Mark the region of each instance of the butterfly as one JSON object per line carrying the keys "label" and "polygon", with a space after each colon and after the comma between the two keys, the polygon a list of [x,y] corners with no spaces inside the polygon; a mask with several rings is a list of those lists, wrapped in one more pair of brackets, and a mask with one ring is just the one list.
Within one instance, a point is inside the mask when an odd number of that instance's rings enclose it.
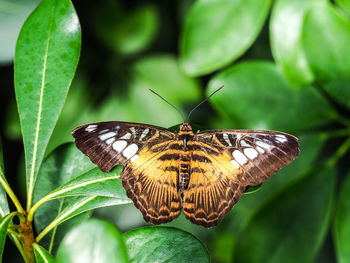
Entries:
{"label": "butterfly", "polygon": [[256,130],[213,130],[193,132],[191,125],[188,121],[180,125],[179,132],[147,124],[127,122],[112,121],[87,124],[75,128],[72,133],[77,147],[85,154],[104,172],[108,172],[116,165],[123,165],[120,178],[128,196],[142,213],[145,221],[155,224],[159,224],[169,222],[178,217],[182,209],[186,218],[193,223],[207,227],[215,226],[230,211],[249,185],[258,185],[270,177],[282,167],[294,160],[299,155],[299,147],[297,138],[289,134],[274,131]]}

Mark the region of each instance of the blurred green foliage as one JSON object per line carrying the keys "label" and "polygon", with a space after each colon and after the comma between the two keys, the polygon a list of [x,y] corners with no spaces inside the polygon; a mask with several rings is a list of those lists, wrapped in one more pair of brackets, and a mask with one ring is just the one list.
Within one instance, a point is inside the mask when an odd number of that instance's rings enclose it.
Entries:
{"label": "blurred green foliage", "polygon": [[[16,176],[24,165],[22,135],[26,161],[27,193],[33,192],[33,205],[50,194],[53,199],[39,207],[34,216],[36,235],[46,234],[33,248],[37,262],[52,261],[57,254],[59,262],[72,261],[81,254],[94,255],[112,262],[139,262],[143,259],[153,262],[158,258],[168,257],[168,262],[208,262],[210,257],[212,262],[350,262],[350,177],[349,173],[350,119],[350,0],[307,0],[187,1],[73,1],[74,9],[69,0],[44,0],[26,22],[17,43],[15,65],[16,100],[14,90],[12,62],[15,36],[35,2],[16,1],[0,1],[0,20],[1,102],[3,106],[1,125],[5,169],[1,158],[0,167],[1,178],[7,178],[12,188],[25,183],[22,177]],[[254,192],[245,195],[217,227],[206,229],[192,224],[182,216],[166,225],[173,227],[146,227],[140,213],[130,202],[113,176],[120,172],[119,166],[106,176],[72,145],[71,129],[84,123],[111,120],[138,122],[170,127],[183,121],[178,113],[149,92],[148,88],[155,90],[186,113],[202,99],[222,85],[226,86],[193,114],[191,122],[209,128],[233,129],[238,128],[281,130],[299,137],[301,152],[298,158],[267,181]],[[0,191],[0,212],[2,220],[0,247],[4,245],[4,236],[12,217],[5,217],[9,210],[5,195]],[[5,247],[4,256],[13,259],[17,253]],[[82,32],[80,60],[73,78],[80,50],[80,27]],[[26,196],[18,186],[15,194]],[[94,217],[103,218],[89,220],[95,208]],[[112,182],[101,182],[109,176]],[[34,157],[32,149],[39,149]],[[42,116],[38,118],[39,104]]]}

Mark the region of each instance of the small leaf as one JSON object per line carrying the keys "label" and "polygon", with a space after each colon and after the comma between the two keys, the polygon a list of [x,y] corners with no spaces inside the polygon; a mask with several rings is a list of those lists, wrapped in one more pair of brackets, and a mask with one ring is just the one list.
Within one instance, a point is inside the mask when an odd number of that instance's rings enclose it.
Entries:
{"label": "small leaf", "polygon": [[68,233],[62,242],[58,250],[57,257],[57,262],[65,262],[63,263],[72,262],[83,262],[116,263],[129,262],[126,247],[122,236],[116,227],[110,223],[97,219],[93,219],[80,224]]}
{"label": "small leaf", "polygon": [[277,64],[279,65],[290,84],[294,87],[300,87],[309,85],[313,80],[313,75],[310,69],[302,46],[301,37],[302,29],[304,18],[307,12],[315,2],[320,2],[320,0],[298,0],[296,1],[280,0],[275,2],[270,22],[272,51]]}
{"label": "small leaf", "polygon": [[[6,193],[4,189],[0,185],[0,218],[10,213]],[[0,139],[0,179],[2,183],[6,183],[7,185],[7,180],[6,180],[4,171],[3,152],[1,138]]]}
{"label": "small leaf", "polygon": [[350,198],[349,200],[350,192],[350,173],[346,178],[341,187],[340,196],[339,194],[339,199],[336,211],[334,225],[334,233],[335,245],[337,257],[339,263],[350,263]]}
{"label": "small leaf", "polygon": [[288,188],[266,205],[258,212],[238,238],[236,244],[235,261],[244,263],[265,262],[313,262],[321,247],[329,226],[334,198],[335,190],[335,182],[336,174],[333,168],[322,167],[323,168],[311,174]]}
{"label": "small leaf", "polygon": [[190,75],[197,76],[212,72],[229,64],[243,54],[251,45],[258,35],[265,22],[271,4],[271,0],[257,0],[235,1],[226,0],[222,1],[209,1],[203,0],[195,2],[190,10],[183,28],[180,43],[180,64],[184,71]]}
{"label": "small leaf", "polygon": [[6,239],[8,227],[10,223],[11,223],[14,216],[16,215],[15,212],[10,214],[0,219],[0,262],[2,262],[2,259],[3,251]]}
{"label": "small leaf", "polygon": [[305,18],[304,26],[302,34],[302,39],[308,62],[317,80],[323,82],[340,78],[349,79],[350,77],[350,55],[348,51],[350,44],[350,21],[340,11],[335,8],[327,1],[322,1],[309,10]]}
{"label": "small leaf", "polygon": [[210,258],[207,250],[199,240],[189,233],[179,229],[170,227],[145,227],[134,230],[128,232],[123,235],[128,251],[129,257],[131,262],[156,262],[160,263],[171,262],[175,262],[179,263],[184,262],[210,262]]}
{"label": "small leaf", "polygon": [[49,252],[39,245],[35,243],[33,243],[32,247],[35,255],[36,263],[55,263],[56,261],[55,259]]}
{"label": "small leaf", "polygon": [[27,209],[31,207],[33,192],[39,168],[43,159],[47,144],[64,103],[66,96],[78,62],[80,50],[80,25],[73,6],[69,0],[43,0],[25,22],[18,38],[15,57],[15,88],[26,159],[27,193]]}
{"label": "small leaf", "polygon": [[273,63],[264,61],[252,61],[241,63],[231,67],[213,77],[209,83],[207,91],[208,95],[219,87],[225,85],[223,89],[209,100],[213,105],[221,114],[238,123],[235,128],[274,129],[286,131],[310,128],[327,123],[331,118],[332,111],[327,101],[320,94],[317,90],[312,87],[297,90],[289,86],[281,74]]}

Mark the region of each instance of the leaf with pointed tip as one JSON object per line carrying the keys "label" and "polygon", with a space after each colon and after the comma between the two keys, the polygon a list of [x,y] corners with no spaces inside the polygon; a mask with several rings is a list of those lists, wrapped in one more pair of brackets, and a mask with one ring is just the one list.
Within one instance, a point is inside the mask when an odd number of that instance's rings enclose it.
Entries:
{"label": "leaf with pointed tip", "polygon": [[206,74],[226,66],[239,57],[249,48],[258,35],[264,24],[268,14],[271,3],[271,0],[256,0],[234,1],[229,0],[217,1],[202,1],[195,1],[187,16],[186,21],[183,27],[180,42],[180,65],[187,74],[195,76]]}
{"label": "leaf with pointed tip", "polygon": [[350,263],[350,198],[349,200],[350,192],[350,175],[349,173],[342,185],[341,188],[336,211],[334,225],[334,234],[335,246],[337,257],[339,263]]}
{"label": "leaf with pointed tip", "polygon": [[36,243],[33,243],[32,247],[33,249],[36,261],[36,263],[56,263],[56,261],[54,257],[45,249],[41,246]]}
{"label": "leaf with pointed tip", "polygon": [[79,225],[69,232],[62,242],[58,250],[57,257],[57,262],[89,262],[112,263],[125,263],[129,262],[126,247],[122,235],[116,227],[110,223],[97,219],[92,219]]}
{"label": "leaf with pointed tip", "polygon": [[332,116],[332,110],[324,97],[313,87],[297,90],[291,87],[283,77],[281,73],[273,63],[265,61],[251,61],[241,63],[231,67],[219,73],[210,80],[207,91],[208,95],[221,86],[225,84],[225,88],[211,98],[209,102],[223,115],[238,123],[237,128],[244,128],[292,131],[305,129],[315,127],[329,122]]}
{"label": "leaf with pointed tip", "polygon": [[[3,217],[8,214],[10,213],[6,193],[4,189],[0,185],[0,216]],[[6,177],[5,179],[4,167],[3,156],[2,143],[0,138],[0,179],[2,182],[7,184]]]}
{"label": "leaf with pointed tip", "polygon": [[264,206],[255,215],[244,230],[238,237],[235,252],[235,261],[244,263],[265,262],[269,263],[276,262],[313,262],[319,251],[322,245],[327,233],[331,217],[335,192],[335,183],[336,175],[334,167],[323,167],[323,168],[313,172],[287,188]]}
{"label": "leaf with pointed tip", "polygon": [[179,229],[171,227],[144,227],[138,229],[132,230],[123,234],[124,239],[128,250],[129,257],[131,262],[156,262],[160,263],[173,262],[181,263],[184,262],[210,262],[209,253],[202,243],[195,237],[189,233]]}
{"label": "leaf with pointed tip", "polygon": [[43,159],[46,147],[63,105],[79,59],[81,35],[79,22],[72,3],[68,0],[43,0],[25,22],[19,35],[16,48],[15,61],[15,88],[26,159],[27,193],[27,208],[31,207],[33,192],[39,168]]}

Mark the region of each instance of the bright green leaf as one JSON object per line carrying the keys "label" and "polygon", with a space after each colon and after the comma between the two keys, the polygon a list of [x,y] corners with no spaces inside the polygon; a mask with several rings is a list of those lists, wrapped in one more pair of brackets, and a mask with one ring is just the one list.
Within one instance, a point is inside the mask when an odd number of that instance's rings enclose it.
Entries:
{"label": "bright green leaf", "polygon": [[49,139],[64,103],[66,96],[78,62],[80,50],[80,25],[73,6],[69,0],[43,0],[25,22],[18,38],[15,57],[15,87],[26,159],[27,193],[27,207],[31,208],[32,196],[38,171],[44,156],[45,150]]}
{"label": "bright green leaf", "polygon": [[335,0],[335,4],[336,3],[344,10],[348,13],[349,16],[350,14],[350,1],[348,0]]}
{"label": "bright green leaf", "polygon": [[127,232],[123,236],[128,250],[128,254],[131,262],[156,262],[160,263],[171,262],[183,263],[196,262],[210,262],[210,258],[207,250],[199,240],[189,233],[179,229],[168,227],[144,227]]}
{"label": "bright green leaf", "polygon": [[[10,211],[9,208],[6,193],[4,189],[0,185],[0,217],[4,217],[5,215],[9,214]],[[3,154],[1,138],[0,139],[0,179],[2,182],[7,184],[7,181],[5,177],[4,169]]]}
{"label": "bright green leaf", "polygon": [[69,232],[60,245],[57,255],[57,261],[67,263],[83,262],[86,263],[92,262],[107,263],[116,263],[129,262],[126,247],[122,236],[116,227],[110,223],[101,220],[93,219],[79,225]]}
{"label": "bright green leaf", "polygon": [[350,192],[350,175],[348,175],[342,185],[339,197],[335,218],[334,226],[335,242],[335,246],[337,254],[337,258],[339,263],[350,263],[350,198],[349,200]]}
{"label": "bright green leaf", "polygon": [[288,85],[280,72],[273,63],[261,61],[251,61],[241,63],[229,68],[213,77],[209,83],[207,91],[208,95],[220,86],[225,85],[223,89],[209,100],[213,105],[221,114],[238,123],[237,128],[273,129],[288,131],[310,128],[329,122],[331,118],[332,111],[328,103],[314,87],[308,87],[304,89],[297,90]]}
{"label": "bright green leaf", "polygon": [[268,263],[273,262],[313,262],[317,255],[327,234],[334,199],[336,174],[335,169],[324,167],[313,173],[287,188],[263,207],[255,215],[248,225],[238,238],[236,243],[237,245],[235,252],[235,261],[245,263],[264,262]]}
{"label": "bright green leaf", "polygon": [[308,12],[305,18],[305,22],[302,34],[302,40],[304,45],[305,53],[311,69],[318,81],[322,82],[339,79],[350,79],[350,55],[349,51],[350,41],[350,20],[344,16],[345,15],[335,8],[327,1],[325,1],[313,6]]}
{"label": "bright green leaf", "polygon": [[2,259],[3,251],[6,239],[8,227],[11,222],[12,224],[12,220],[15,215],[15,213],[12,213],[0,219],[0,262],[2,262]]}
{"label": "bright green leaf", "polygon": [[36,263],[55,263],[56,261],[54,257],[45,249],[39,245],[35,243],[33,243],[32,247],[35,255]]}
{"label": "bright green leaf", "polygon": [[274,5],[270,22],[272,51],[277,64],[280,66],[284,74],[293,87],[308,86],[313,80],[313,76],[309,68],[307,60],[305,56],[301,40],[301,35],[304,18],[306,13],[312,6],[316,2],[320,2],[320,0],[299,0],[295,1],[279,0]]}
{"label": "bright green leaf", "polygon": [[204,0],[194,2],[184,25],[180,43],[180,62],[181,66],[188,74],[197,76],[212,72],[229,64],[243,54],[251,45],[258,35],[265,22],[271,4],[271,0],[256,0],[236,1],[224,0],[220,1]]}

